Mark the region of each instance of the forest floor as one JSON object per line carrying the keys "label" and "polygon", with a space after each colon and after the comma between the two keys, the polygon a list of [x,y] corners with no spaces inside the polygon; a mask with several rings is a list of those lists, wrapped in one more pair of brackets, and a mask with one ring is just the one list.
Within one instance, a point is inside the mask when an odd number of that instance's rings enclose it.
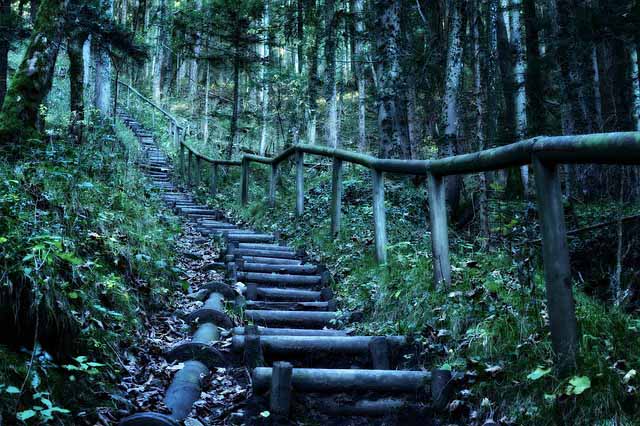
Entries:
{"label": "forest floor", "polygon": [[[123,368],[127,373],[122,379],[121,389],[130,404],[130,412],[109,413],[110,420],[137,412],[147,412],[170,413],[163,401],[166,392],[176,371],[182,368],[182,364],[168,363],[163,356],[165,351],[180,341],[188,340],[192,329],[182,318],[182,313],[191,311],[202,305],[202,299],[198,290],[200,286],[210,281],[223,279],[217,271],[203,271],[202,267],[216,258],[218,251],[211,239],[202,237],[188,221],[183,221],[183,235],[178,239],[177,267],[183,271],[182,280],[189,284],[188,293],[182,288],[176,288],[170,303],[163,309],[148,316],[144,313],[145,335],[138,336],[140,345],[132,347],[127,351],[126,359],[122,360]],[[190,416],[184,423],[191,426],[228,424],[233,422],[234,413],[244,407],[248,392],[249,374],[245,367],[240,368],[217,368],[204,380],[201,398],[194,405]],[[217,348],[223,351],[230,346],[230,336],[216,343]],[[105,425],[113,424],[106,421]]]}

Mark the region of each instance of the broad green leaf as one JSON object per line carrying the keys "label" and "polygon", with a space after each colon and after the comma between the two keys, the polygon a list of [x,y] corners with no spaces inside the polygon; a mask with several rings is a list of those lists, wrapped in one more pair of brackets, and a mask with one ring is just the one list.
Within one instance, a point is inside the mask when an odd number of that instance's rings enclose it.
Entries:
{"label": "broad green leaf", "polygon": [[5,390],[6,393],[12,394],[16,394],[20,393],[20,389],[14,386],[8,386]]}
{"label": "broad green leaf", "polygon": [[545,369],[538,367],[532,372],[528,375],[527,374],[527,379],[534,381],[539,379],[550,373],[552,370],[551,368]]}
{"label": "broad green leaf", "polygon": [[590,378],[586,376],[574,376],[569,382],[570,385],[567,393],[570,394],[578,395],[582,394],[585,390],[589,389],[591,386]]}
{"label": "broad green leaf", "polygon": [[33,417],[37,415],[36,411],[30,409],[20,412],[16,413],[16,418],[21,421],[24,421]]}

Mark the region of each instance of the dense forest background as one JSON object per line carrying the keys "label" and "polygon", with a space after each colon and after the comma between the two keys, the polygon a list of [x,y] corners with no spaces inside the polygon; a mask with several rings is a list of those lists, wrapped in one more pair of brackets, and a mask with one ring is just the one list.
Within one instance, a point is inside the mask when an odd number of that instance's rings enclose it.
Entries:
{"label": "dense forest background", "polygon": [[[271,156],[297,143],[317,144],[373,154],[382,158],[427,159],[479,151],[542,135],[565,135],[640,130],[639,30],[640,4],[637,0],[229,0],[0,0],[0,304],[0,322],[9,325],[0,345],[0,409],[9,423],[104,424],[129,407],[118,384],[124,370],[123,355],[143,334],[148,312],[162,310],[184,277],[175,264],[178,221],[162,209],[156,195],[135,168],[138,143],[117,118],[116,109],[130,107],[173,156],[176,150],[161,118],[117,82],[126,82],[178,118],[190,146],[211,158],[236,158],[244,152]],[[582,347],[574,377],[554,377],[540,258],[538,217],[529,167],[447,179],[454,285],[448,289],[433,288],[424,181],[390,176],[386,184],[390,259],[384,267],[373,262],[370,175],[354,167],[345,172],[344,228],[336,239],[326,233],[331,170],[319,160],[309,171],[304,217],[293,216],[293,170],[284,170],[278,208],[265,207],[265,171],[256,171],[249,209],[238,206],[238,172],[225,169],[219,194],[212,196],[203,181],[199,197],[262,229],[277,230],[327,263],[340,286],[336,291],[343,308],[364,311],[363,330],[369,333],[415,333],[427,349],[416,357],[426,365],[442,365],[473,373],[477,379],[457,395],[449,413],[459,424],[479,424],[488,417],[505,424],[639,425],[640,304],[638,218],[640,175],[637,167],[563,166],[562,180]],[[588,386],[577,393],[573,384],[587,377]]]}

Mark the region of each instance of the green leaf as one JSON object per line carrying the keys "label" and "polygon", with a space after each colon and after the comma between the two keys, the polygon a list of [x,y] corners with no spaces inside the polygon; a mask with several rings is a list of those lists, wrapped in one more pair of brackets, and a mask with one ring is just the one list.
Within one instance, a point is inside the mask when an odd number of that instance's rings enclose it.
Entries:
{"label": "green leaf", "polygon": [[66,295],[71,299],[78,299],[79,296],[77,292],[75,291],[71,291],[73,292],[70,292]]}
{"label": "green leaf", "polygon": [[20,389],[14,386],[8,386],[5,390],[6,393],[13,394],[18,394],[20,393]]}
{"label": "green leaf", "polygon": [[532,372],[528,375],[527,374],[527,379],[534,381],[539,379],[545,376],[551,372],[552,370],[551,368],[545,369],[538,367],[537,369]]}
{"label": "green leaf", "polygon": [[586,376],[574,376],[569,382],[570,385],[568,386],[567,393],[569,395],[573,394],[574,395],[578,395],[582,394],[585,390],[589,389],[591,386],[590,378]]}
{"label": "green leaf", "polygon": [[6,243],[9,240],[5,237],[0,237],[0,244]]}
{"label": "green leaf", "polygon": [[260,416],[264,418],[268,418],[270,416],[270,412],[268,411],[264,411],[260,413]]}
{"label": "green leaf", "polygon": [[16,418],[21,421],[24,421],[33,417],[37,415],[36,411],[30,409],[20,412],[16,413]]}

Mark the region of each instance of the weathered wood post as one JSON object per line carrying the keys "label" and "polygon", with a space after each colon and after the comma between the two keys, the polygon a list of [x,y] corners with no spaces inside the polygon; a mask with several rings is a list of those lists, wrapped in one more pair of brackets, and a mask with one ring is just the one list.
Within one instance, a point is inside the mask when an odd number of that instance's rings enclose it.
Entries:
{"label": "weathered wood post", "polygon": [[570,264],[560,180],[557,165],[545,162],[534,156],[533,163],[536,185],[536,192],[541,223],[542,245],[546,292],[551,334],[552,345],[556,356],[556,366],[561,375],[568,374],[575,367],[578,344],[577,324],[570,272]]}
{"label": "weathered wood post", "polygon": [[200,184],[201,172],[201,158],[198,156],[196,156],[195,161],[195,174],[194,183],[196,188],[198,188]]}
{"label": "weathered wood post", "polygon": [[176,147],[179,143],[179,135],[180,133],[179,128],[176,121],[175,123],[174,121],[174,135],[173,133],[174,144]]}
{"label": "weathered wood post", "polygon": [[341,211],[343,187],[342,180],[342,160],[337,158],[333,158],[332,177],[332,193],[331,216],[331,235],[335,238],[339,234],[341,223]]}
{"label": "weathered wood post", "polygon": [[428,185],[428,195],[431,235],[433,261],[434,277],[436,286],[444,285],[447,286],[451,284],[451,271],[449,253],[447,215],[445,192],[444,177],[434,175],[429,173],[427,177]]}
{"label": "weathered wood post", "polygon": [[184,167],[185,169],[184,160],[184,147],[181,143],[178,150],[178,174],[179,172],[178,180],[180,180],[184,179]]}
{"label": "weathered wood post", "polygon": [[248,192],[249,190],[248,186],[249,174],[249,162],[243,157],[241,161],[241,205],[246,206],[248,202],[248,198],[249,196]]}
{"label": "weathered wood post", "polygon": [[278,173],[278,163],[271,163],[271,171],[269,183],[269,206],[273,208],[276,204],[277,185]]}
{"label": "weathered wood post", "polygon": [[216,195],[217,193],[218,177],[218,164],[214,163],[212,165],[211,171],[210,190],[212,195]]}
{"label": "weathered wood post", "polygon": [[277,416],[285,418],[289,416],[291,398],[292,384],[292,364],[285,362],[274,362],[272,370],[270,400],[270,410]]}
{"label": "weathered wood post", "polygon": [[386,215],[384,203],[384,176],[383,172],[374,169],[372,173],[373,199],[373,209],[374,227],[375,241],[376,259],[379,264],[384,264],[387,260],[387,256],[386,247],[387,243],[386,226]]}
{"label": "weathered wood post", "polygon": [[192,185],[192,179],[193,159],[193,153],[190,148],[188,154],[187,171],[186,175],[187,179],[187,185],[190,186]]}
{"label": "weathered wood post", "polygon": [[298,216],[302,216],[304,212],[304,153],[301,151],[296,151],[296,213]]}
{"label": "weathered wood post", "polygon": [[127,109],[130,109],[131,91],[131,90],[130,86],[127,86]]}

